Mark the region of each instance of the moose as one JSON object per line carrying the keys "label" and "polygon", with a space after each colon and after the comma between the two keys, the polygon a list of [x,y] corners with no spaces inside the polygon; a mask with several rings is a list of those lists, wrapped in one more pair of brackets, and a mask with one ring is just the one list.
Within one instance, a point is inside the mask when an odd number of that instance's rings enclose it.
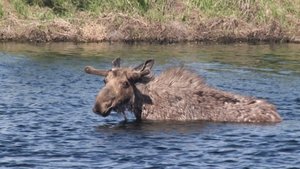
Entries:
{"label": "moose", "polygon": [[183,67],[176,67],[170,68],[161,73],[159,76],[155,77],[151,71],[154,63],[154,59],[150,59],[135,67],[120,67],[121,58],[117,58],[112,61],[112,69],[108,70],[100,70],[90,66],[85,66],[85,73],[103,76],[105,85],[96,96],[96,100],[93,112],[104,117],[110,115],[111,111],[124,114],[126,121],[125,110],[132,112],[137,120],[157,120],[161,121],[168,120],[182,121],[197,120],[220,122],[255,123],[276,123],[282,120],[280,116],[277,112],[275,106],[262,99],[257,99],[253,97],[243,96],[219,90],[206,84],[202,77],[193,71]]}

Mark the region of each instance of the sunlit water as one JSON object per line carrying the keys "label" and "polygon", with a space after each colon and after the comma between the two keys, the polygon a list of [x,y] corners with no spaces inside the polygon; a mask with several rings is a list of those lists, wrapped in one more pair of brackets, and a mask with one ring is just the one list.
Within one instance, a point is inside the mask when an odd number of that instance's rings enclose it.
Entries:
{"label": "sunlit water", "polygon": [[[0,45],[0,168],[10,167],[15,168],[138,168],[300,168],[300,45],[194,45],[132,45],[110,44],[62,44],[32,45],[7,43]],[[84,65],[92,65],[98,68],[107,69],[111,67],[111,60],[116,57],[121,57],[125,66],[136,65],[149,58],[154,58],[157,62],[153,69],[156,74],[173,65],[189,67],[203,76],[210,85],[224,90],[265,99],[276,105],[283,119],[282,123],[271,125],[238,124],[199,122],[151,122],[135,123],[132,115],[129,123],[122,123],[123,118],[115,114],[107,118],[103,118],[91,112],[97,92],[103,85],[102,79],[96,76],[88,75],[83,72]]]}

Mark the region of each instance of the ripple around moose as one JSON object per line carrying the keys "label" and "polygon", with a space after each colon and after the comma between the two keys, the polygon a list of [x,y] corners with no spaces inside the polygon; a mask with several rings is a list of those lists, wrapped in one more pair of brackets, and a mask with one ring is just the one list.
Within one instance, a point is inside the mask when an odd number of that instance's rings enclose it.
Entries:
{"label": "ripple around moose", "polygon": [[271,104],[264,100],[243,96],[222,91],[209,86],[205,82],[199,75],[192,71],[182,67],[170,68],[165,71],[155,78],[151,72],[155,60],[150,59],[138,66],[133,68],[129,67],[120,67],[120,58],[117,58],[112,61],[112,70],[102,70],[96,69],[91,66],[85,67],[85,73],[104,76],[105,85],[100,91],[96,98],[96,102],[93,111],[98,114],[104,117],[108,116],[112,110],[119,113],[123,113],[126,120],[125,109],[133,112],[137,120],[174,120],[178,121],[199,120],[222,122],[266,123],[276,123],[282,120],[274,105]]}

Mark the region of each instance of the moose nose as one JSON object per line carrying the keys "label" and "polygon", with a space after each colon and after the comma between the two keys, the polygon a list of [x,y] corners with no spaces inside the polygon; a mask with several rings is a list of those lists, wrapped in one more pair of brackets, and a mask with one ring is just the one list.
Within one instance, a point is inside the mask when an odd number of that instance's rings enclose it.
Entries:
{"label": "moose nose", "polygon": [[96,102],[93,107],[92,111],[97,114],[100,112],[101,112],[101,105],[97,102]]}
{"label": "moose nose", "polygon": [[100,105],[96,103],[93,108],[93,110],[92,108],[93,112],[97,114],[101,112],[101,106]]}
{"label": "moose nose", "polygon": [[95,114],[97,111],[97,110],[94,106],[92,110]]}

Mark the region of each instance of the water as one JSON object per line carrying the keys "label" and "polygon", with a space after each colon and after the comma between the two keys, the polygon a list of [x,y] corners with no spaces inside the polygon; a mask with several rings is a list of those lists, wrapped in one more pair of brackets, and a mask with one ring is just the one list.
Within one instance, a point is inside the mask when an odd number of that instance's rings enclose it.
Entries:
{"label": "water", "polygon": [[[275,45],[181,45],[133,45],[111,44],[82,44],[78,45],[65,43],[36,45],[5,43],[0,45],[0,168],[116,168],[294,168],[300,168],[300,46],[291,44]],[[129,123],[122,123],[122,117],[115,114],[107,118],[103,118],[92,113],[95,96],[103,84],[102,79],[98,77],[84,74],[83,69],[85,65],[92,65],[98,68],[109,69],[111,60],[116,57],[121,57],[124,65],[136,65],[149,58],[153,58],[157,61],[154,70],[156,74],[173,65],[183,65],[196,71],[204,77],[210,85],[232,92],[266,99],[275,104],[283,119],[282,123],[270,125],[197,122],[149,122],[137,123],[131,118]]]}

